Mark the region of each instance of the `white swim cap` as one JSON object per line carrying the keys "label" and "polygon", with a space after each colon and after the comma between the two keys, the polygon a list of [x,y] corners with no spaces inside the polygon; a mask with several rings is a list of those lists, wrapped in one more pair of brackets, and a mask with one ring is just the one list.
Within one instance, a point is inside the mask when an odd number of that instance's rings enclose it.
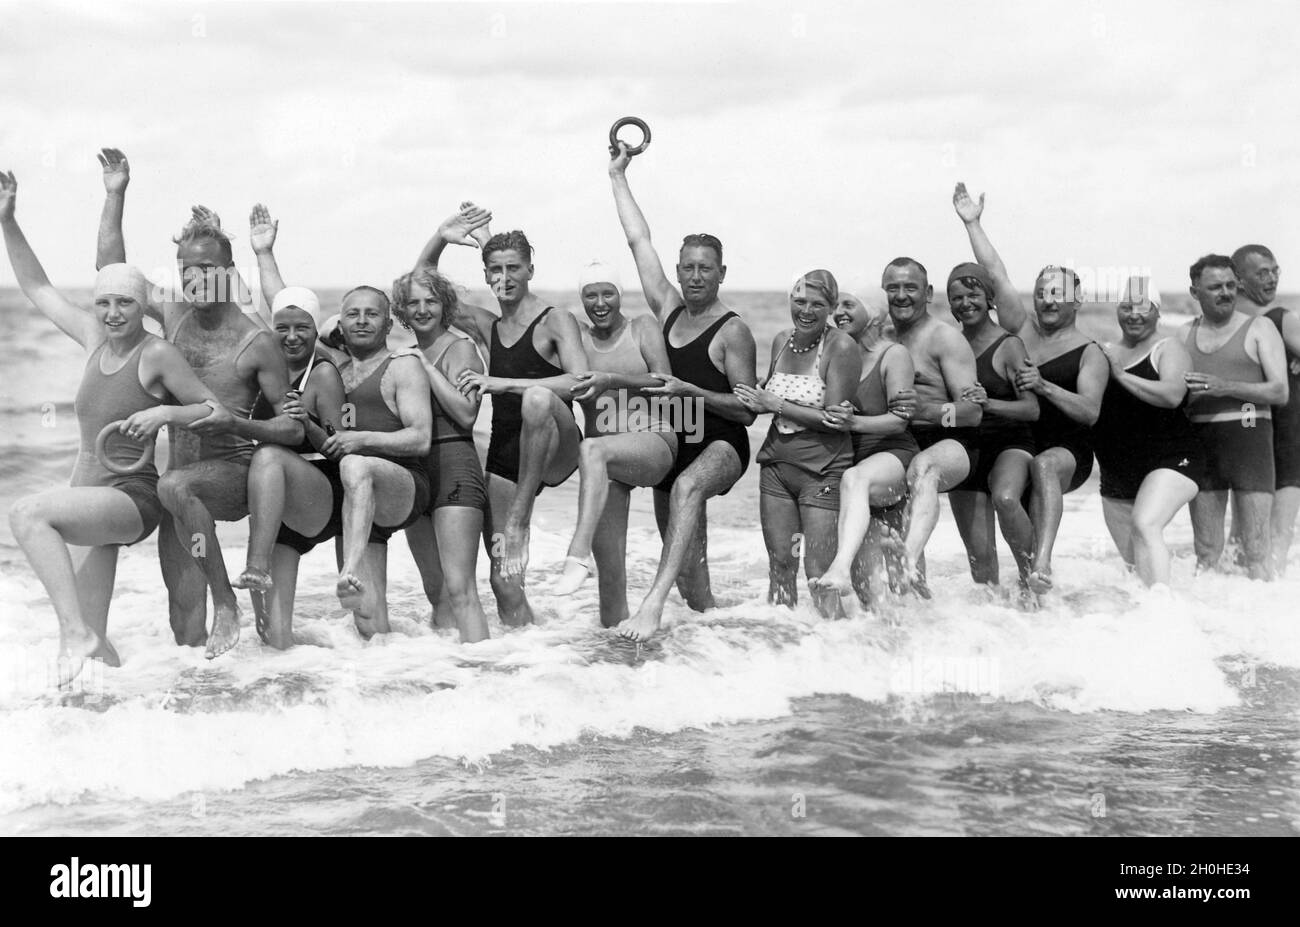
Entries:
{"label": "white swim cap", "polygon": [[142,272],[132,265],[121,263],[105,265],[98,273],[94,285],[94,295],[96,299],[105,295],[113,295],[131,297],[139,303],[142,309],[147,308],[150,284]]}
{"label": "white swim cap", "polygon": [[1141,302],[1145,297],[1156,309],[1161,309],[1161,297],[1159,292],[1150,277],[1129,277],[1121,294],[1121,299],[1128,299],[1135,302]]}
{"label": "white swim cap", "polygon": [[272,316],[281,310],[287,308],[297,308],[309,314],[319,330],[321,326],[321,313],[319,299],[313,291],[307,288],[299,286],[290,286],[283,289],[276,294],[272,304]]}
{"label": "white swim cap", "polygon": [[599,260],[594,260],[583,268],[579,278],[578,288],[580,296],[586,286],[598,283],[607,283],[613,285],[621,299],[622,289],[617,270],[613,265]]}

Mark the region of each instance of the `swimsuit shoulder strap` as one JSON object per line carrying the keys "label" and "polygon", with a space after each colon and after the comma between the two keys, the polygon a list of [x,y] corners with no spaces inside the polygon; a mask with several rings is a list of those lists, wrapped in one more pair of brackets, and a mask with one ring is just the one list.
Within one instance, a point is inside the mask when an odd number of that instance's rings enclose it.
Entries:
{"label": "swimsuit shoulder strap", "polygon": [[673,309],[663,327],[664,336],[666,340],[669,333],[680,314],[684,311],[685,305],[680,305]]}

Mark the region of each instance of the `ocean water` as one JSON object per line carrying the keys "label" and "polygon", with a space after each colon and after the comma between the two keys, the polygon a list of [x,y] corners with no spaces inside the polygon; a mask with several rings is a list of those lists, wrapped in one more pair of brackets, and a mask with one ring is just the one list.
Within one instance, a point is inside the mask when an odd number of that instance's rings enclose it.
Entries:
{"label": "ocean water", "polygon": [[[766,605],[766,563],[757,516],[757,467],[751,466],[739,486],[709,506],[710,562],[720,608],[700,616],[670,597],[667,633],[644,647],[621,643],[599,627],[594,586],[566,599],[545,594],[559,572],[576,508],[576,478],[540,496],[534,520],[530,593],[541,622],[521,631],[500,627],[485,577],[479,582],[494,638],[473,646],[427,627],[428,608],[404,542],[395,538],[390,555],[391,636],[362,643],[334,600],[332,552],[321,549],[303,560],[295,628],[300,645],[284,653],[262,647],[248,621],[237,649],[214,662],[172,642],[153,538],[122,553],[108,631],[124,661],[120,670],[89,667],[77,692],[58,694],[48,684],[58,633],[47,597],[0,520],[0,834],[832,834],[1295,835],[1300,828],[1300,565],[1289,579],[1261,585],[1233,573],[1194,577],[1189,518],[1181,512],[1168,532],[1175,553],[1173,594],[1154,596],[1126,574],[1103,526],[1095,479],[1068,498],[1055,562],[1059,589],[1042,611],[1027,615],[972,583],[947,506],[927,553],[934,600],[838,622],[822,622],[805,603],[793,610]],[[66,483],[77,441],[71,406],[83,360],[78,348],[11,291],[0,292],[0,331],[8,348],[0,390],[0,510],[25,493]],[[628,563],[632,606],[650,583],[660,550],[648,490],[633,494]],[[729,300],[752,322],[762,357],[787,315],[780,293],[736,293]],[[228,566],[243,564],[245,522],[220,526]],[[1091,308],[1080,324],[1097,337],[1112,337],[1113,315]],[[1003,577],[1015,568],[1002,550]],[[487,412],[476,433],[485,446]]]}

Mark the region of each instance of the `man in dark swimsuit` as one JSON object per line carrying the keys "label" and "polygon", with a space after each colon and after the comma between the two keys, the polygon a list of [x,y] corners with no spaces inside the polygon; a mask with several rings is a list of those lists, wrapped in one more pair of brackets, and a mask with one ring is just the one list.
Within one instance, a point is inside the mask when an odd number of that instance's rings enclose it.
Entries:
{"label": "man in dark swimsuit", "polygon": [[340,369],[348,400],[340,429],[327,437],[320,451],[339,461],[339,478],[343,486],[342,513],[343,563],[336,590],[341,606],[353,611],[355,624],[363,636],[389,631],[386,597],[386,546],[391,535],[416,521],[429,505],[429,483],[424,461],[432,435],[432,417],[427,377],[418,358],[390,355],[386,341],[392,322],[388,296],[378,289],[361,285],[344,296],[339,321],[351,360]]}
{"label": "man in dark swimsuit", "polygon": [[698,612],[714,606],[708,575],[706,499],[728,492],[747,468],[750,458],[747,426],[756,418],[733,393],[734,386],[756,384],[756,345],[748,326],[717,297],[726,272],[720,242],[711,235],[693,235],[684,239],[676,269],[679,288],[672,285],[651,242],[649,226],[634,199],[625,174],[630,157],[627,146],[621,143],[609,166],[616,207],[635,260],[646,301],[663,325],[672,376],[663,376],[664,385],[645,392],[661,395],[683,410],[688,403],[704,409],[702,415],[678,415],[678,426],[697,424],[695,429],[679,431],[679,452],[673,468],[654,493],[656,517],[664,545],[654,582],[635,615],[619,623],[620,636],[643,641],[658,631],[668,593],[675,582],[687,605]]}
{"label": "man in dark swimsuit", "polygon": [[977,214],[962,217],[977,261],[992,276],[999,323],[1005,330],[1020,337],[1029,355],[1015,382],[1017,389],[1038,394],[1040,415],[1033,427],[1036,452],[1031,468],[1030,516],[1033,523],[1036,543],[1027,583],[1034,594],[1043,594],[1052,587],[1051,557],[1063,513],[1063,495],[1081,486],[1092,472],[1093,460],[1088,431],[1098,418],[1110,367],[1100,348],[1075,327],[1082,296],[1078,274],[1068,268],[1048,267],[1039,272],[1033,294],[1031,313],[1023,303]]}
{"label": "man in dark swimsuit", "polygon": [[1238,310],[1250,315],[1265,315],[1277,329],[1286,348],[1289,395],[1287,404],[1272,408],[1274,436],[1275,491],[1271,520],[1272,557],[1276,576],[1284,575],[1287,556],[1293,540],[1296,518],[1300,510],[1300,313],[1276,304],[1275,299],[1279,283],[1279,267],[1270,249],[1262,245],[1250,244],[1237,249],[1232,258],[1239,280],[1238,292],[1248,298],[1237,302]]}
{"label": "man in dark swimsuit", "polygon": [[1232,259],[1222,255],[1206,255],[1190,267],[1191,294],[1199,303],[1202,315],[1187,325],[1180,334],[1191,358],[1192,372],[1186,375],[1189,392],[1189,415],[1206,454],[1206,470],[1191,510],[1198,569],[1217,569],[1224,547],[1224,519],[1231,490],[1235,523],[1251,579],[1272,579],[1270,524],[1275,478],[1271,405],[1285,406],[1289,395],[1284,344],[1272,322],[1236,310],[1238,275]]}
{"label": "man in dark swimsuit", "polygon": [[497,300],[501,316],[463,301],[455,325],[473,336],[490,359],[487,374],[465,370],[458,384],[463,392],[476,391],[493,396],[492,426],[486,464],[489,510],[484,529],[491,561],[491,583],[503,624],[522,625],[535,620],[524,590],[524,575],[528,563],[529,527],[535,500],[544,486],[559,486],[577,470],[580,434],[571,403],[572,390],[588,367],[577,321],[568,311],[546,306],[529,291],[534,272],[531,247],[523,232],[513,231],[488,237],[486,223],[465,223],[463,212],[443,224],[417,260],[416,269],[436,266],[447,243],[478,243],[482,250],[485,279]]}
{"label": "man in dark swimsuit", "polygon": [[[247,516],[247,479],[251,455],[257,441],[293,446],[304,440],[302,426],[282,412],[289,381],[285,360],[268,332],[248,318],[230,296],[237,293],[237,276],[228,237],[216,226],[199,220],[187,226],[178,243],[177,260],[184,287],[183,300],[166,301],[152,313],[202,381],[225,407],[187,429],[170,427],[170,466],[159,480],[158,491],[166,512],[160,524],[158,552],[169,599],[170,623],[178,645],[206,646],[209,660],[233,647],[239,638],[239,612],[216,534],[214,520],[237,521]],[[106,195],[97,244],[97,267],[126,261],[121,222],[130,169],[122,153],[107,149],[102,157]],[[250,418],[258,393],[272,405],[274,417],[262,421]],[[211,587],[215,615],[210,635],[206,626],[206,591]]]}

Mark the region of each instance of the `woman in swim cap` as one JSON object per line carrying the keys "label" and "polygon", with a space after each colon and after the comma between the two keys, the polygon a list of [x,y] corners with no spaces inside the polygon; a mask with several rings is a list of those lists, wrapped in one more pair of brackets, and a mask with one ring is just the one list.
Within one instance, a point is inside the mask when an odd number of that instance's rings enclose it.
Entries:
{"label": "woman in swim cap", "polygon": [[[16,179],[0,171],[0,223],[15,275],[25,295],[46,317],[87,351],[87,361],[74,405],[80,428],[80,448],[69,487],[22,496],[10,510],[11,531],[48,593],[60,625],[58,680],[62,686],[78,674],[88,658],[119,666],[121,660],[107,638],[106,627],[119,547],[143,541],[157,526],[162,509],[157,492],[158,473],[151,462],[142,466],[140,443],[149,444],[163,425],[188,425],[211,415],[228,416],[172,344],[144,330],[150,285],[137,268],[124,264],[107,264],[96,277],[92,312],[78,307],[52,285],[15,219]],[[109,469],[96,453],[96,438],[114,422],[119,426],[104,442],[104,458],[119,472]]]}

